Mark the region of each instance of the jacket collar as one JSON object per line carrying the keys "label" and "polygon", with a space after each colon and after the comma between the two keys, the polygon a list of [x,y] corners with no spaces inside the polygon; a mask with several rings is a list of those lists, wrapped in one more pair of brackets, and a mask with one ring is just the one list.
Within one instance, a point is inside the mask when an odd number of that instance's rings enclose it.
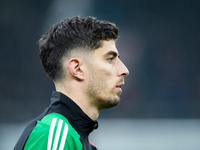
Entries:
{"label": "jacket collar", "polygon": [[[65,95],[59,92],[53,91],[51,98],[51,102],[52,108],[56,109],[56,112],[61,114],[65,117],[67,118],[70,123],[75,129],[78,133],[86,137],[86,139],[93,130],[98,128],[98,122],[96,121],[94,121],[85,114],[82,110],[75,102]],[[59,109],[58,107],[59,105]]]}

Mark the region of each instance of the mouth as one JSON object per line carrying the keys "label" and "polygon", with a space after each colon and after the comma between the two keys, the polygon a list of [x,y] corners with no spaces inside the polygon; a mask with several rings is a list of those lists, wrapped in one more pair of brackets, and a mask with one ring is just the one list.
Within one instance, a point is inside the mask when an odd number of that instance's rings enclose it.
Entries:
{"label": "mouth", "polygon": [[121,92],[119,93],[122,93],[122,86],[125,84],[123,83],[118,85],[117,84],[116,89]]}

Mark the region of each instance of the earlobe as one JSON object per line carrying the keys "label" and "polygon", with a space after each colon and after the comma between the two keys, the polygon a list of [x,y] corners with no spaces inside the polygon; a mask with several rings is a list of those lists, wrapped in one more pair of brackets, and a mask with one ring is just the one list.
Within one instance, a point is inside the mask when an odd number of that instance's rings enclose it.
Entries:
{"label": "earlobe", "polygon": [[70,74],[74,77],[80,80],[83,80],[84,78],[84,74],[81,66],[82,64],[81,65],[81,60],[76,58],[72,58],[74,59],[70,59],[68,63],[68,67],[67,65]]}

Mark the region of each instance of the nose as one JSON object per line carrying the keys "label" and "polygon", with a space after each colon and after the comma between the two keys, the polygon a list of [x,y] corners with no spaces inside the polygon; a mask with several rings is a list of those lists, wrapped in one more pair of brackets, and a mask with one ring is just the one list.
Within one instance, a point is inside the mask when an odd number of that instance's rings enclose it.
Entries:
{"label": "nose", "polygon": [[124,77],[128,75],[129,75],[129,70],[128,69],[120,59],[119,71],[118,72],[118,76],[123,76]]}

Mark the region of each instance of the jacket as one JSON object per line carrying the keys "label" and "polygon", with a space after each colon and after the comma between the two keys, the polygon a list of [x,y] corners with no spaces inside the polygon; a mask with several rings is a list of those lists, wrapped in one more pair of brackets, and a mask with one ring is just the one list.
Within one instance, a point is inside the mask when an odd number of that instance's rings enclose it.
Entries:
{"label": "jacket", "polygon": [[95,146],[89,141],[88,136],[93,130],[98,128],[98,122],[94,121],[85,114],[77,104],[65,95],[59,92],[53,91],[51,98],[51,103],[49,107],[47,107],[43,113],[33,120],[31,122],[26,128],[22,134],[14,148],[14,150],[46,149],[49,150],[53,149],[66,150],[97,150]]}

